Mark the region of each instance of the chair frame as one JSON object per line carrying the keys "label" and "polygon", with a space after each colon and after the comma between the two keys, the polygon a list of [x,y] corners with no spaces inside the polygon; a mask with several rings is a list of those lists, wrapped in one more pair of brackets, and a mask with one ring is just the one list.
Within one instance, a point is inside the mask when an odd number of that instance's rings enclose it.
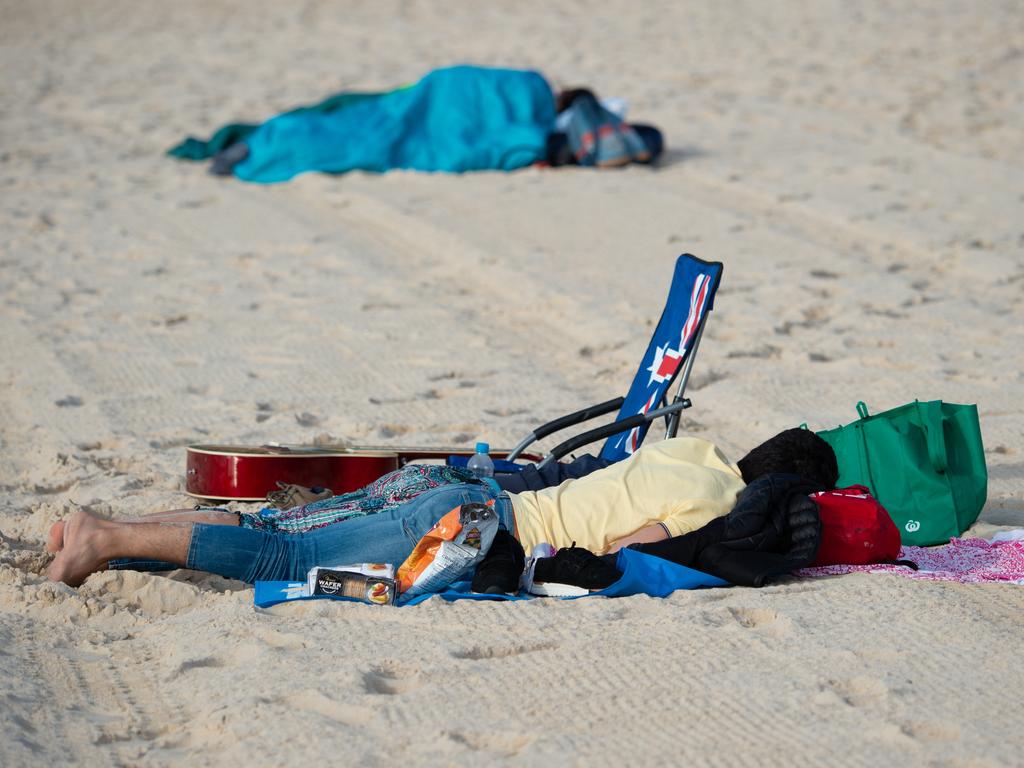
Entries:
{"label": "chair frame", "polygon": [[[633,415],[586,431],[556,445],[538,464],[538,468],[544,468],[579,448],[664,417],[666,426],[665,438],[676,437],[682,411],[692,406],[691,400],[684,395],[706,323],[711,311],[710,306],[701,318],[684,362],[673,374],[664,391],[659,407],[644,413]],[[625,401],[625,396],[599,403],[550,421],[535,429],[521,440],[508,455],[508,460],[513,461],[534,442],[571,426],[577,425],[620,409]],[[678,386],[671,402],[668,401],[669,392],[678,379]]]}

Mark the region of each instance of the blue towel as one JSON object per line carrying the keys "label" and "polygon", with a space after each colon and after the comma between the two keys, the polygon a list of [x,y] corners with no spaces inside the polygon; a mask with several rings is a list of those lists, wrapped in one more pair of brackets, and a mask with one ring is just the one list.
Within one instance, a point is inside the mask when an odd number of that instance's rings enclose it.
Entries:
{"label": "blue towel", "polygon": [[233,168],[237,178],[260,183],[281,182],[308,171],[339,173],[360,169],[379,173],[394,169],[455,172],[478,170],[512,170],[545,159],[547,136],[554,130],[555,104],[550,86],[538,72],[465,66],[434,70],[412,86],[355,100],[342,108],[330,110],[297,110],[275,117],[244,136],[249,148],[248,157]]}
{"label": "blue towel", "polygon": [[[679,589],[730,586],[728,582],[717,577],[630,549],[624,549],[619,552],[616,565],[623,574],[621,578],[606,589],[585,596],[621,597],[637,594],[646,594],[656,597],[664,597]],[[353,600],[349,598],[325,596],[300,596],[300,592],[306,587],[305,582],[271,581],[260,581],[255,584],[254,602],[257,607],[265,608],[279,603],[305,599],[330,599]],[[472,593],[469,580],[454,583],[441,592],[414,596],[410,598],[399,598],[398,605],[414,605],[436,596],[448,601],[465,599],[480,600],[512,600],[535,599],[529,595],[490,595]]]}

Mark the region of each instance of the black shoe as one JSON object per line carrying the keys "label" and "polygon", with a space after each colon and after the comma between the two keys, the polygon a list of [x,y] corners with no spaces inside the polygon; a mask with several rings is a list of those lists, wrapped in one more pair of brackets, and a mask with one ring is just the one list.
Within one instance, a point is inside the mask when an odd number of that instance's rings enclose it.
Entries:
{"label": "black shoe", "polygon": [[522,546],[514,536],[505,530],[498,530],[487,554],[477,568],[472,581],[471,588],[475,593],[493,594],[516,593],[519,589],[520,578],[525,566],[525,555]]}
{"label": "black shoe", "polygon": [[[601,590],[618,581],[621,576],[620,571],[607,561],[589,551],[590,550],[574,546],[558,550],[553,557],[536,559],[532,575],[531,593],[544,595],[559,596],[570,594],[583,594],[592,590]],[[568,585],[578,588],[575,592],[558,589],[556,585]]]}

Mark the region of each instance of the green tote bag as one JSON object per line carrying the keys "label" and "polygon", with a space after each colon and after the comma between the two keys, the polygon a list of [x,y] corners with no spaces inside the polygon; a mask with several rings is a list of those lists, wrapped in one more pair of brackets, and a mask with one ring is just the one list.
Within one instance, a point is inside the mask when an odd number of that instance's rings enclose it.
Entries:
{"label": "green tote bag", "polygon": [[847,425],[817,433],[835,450],[840,474],[838,488],[858,484],[867,486],[886,509],[899,529],[903,544],[921,546],[945,543],[967,530],[978,517],[986,501],[988,477],[976,405],[963,405],[937,401],[910,403],[872,416],[863,402],[857,404],[858,420]]}

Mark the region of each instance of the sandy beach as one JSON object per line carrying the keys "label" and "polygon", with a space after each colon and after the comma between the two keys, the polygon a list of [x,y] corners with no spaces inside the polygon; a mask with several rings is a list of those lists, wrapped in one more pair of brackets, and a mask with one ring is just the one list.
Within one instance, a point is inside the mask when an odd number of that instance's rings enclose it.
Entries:
{"label": "sandy beach", "polygon": [[[45,579],[47,529],[81,509],[112,517],[191,506],[183,488],[186,444],[340,441],[356,445],[511,445],[538,423],[623,393],[659,317],[675,257],[682,251],[725,263],[723,281],[693,373],[683,430],[717,442],[731,459],[787,426],[821,429],[852,421],[858,399],[877,412],[917,398],[978,404],[990,477],[988,503],[968,537],[1024,526],[1024,11],[1019,2],[560,3],[264,2],[90,3],[0,0],[0,20],[0,722],[0,765],[468,765],[929,766],[980,768],[1024,765],[1024,586],[923,582],[872,573],[612,600],[428,603],[399,610],[321,600],[257,611],[251,586],[202,573],[99,572],[77,590]],[[343,89],[374,90],[414,81],[431,68],[466,62],[540,69],[555,86],[585,85],[628,101],[631,118],[663,128],[668,149],[660,165],[607,171],[532,168],[512,173],[308,175],[265,187],[208,175],[204,166],[166,158],[170,145],[237,120],[256,121]]]}

